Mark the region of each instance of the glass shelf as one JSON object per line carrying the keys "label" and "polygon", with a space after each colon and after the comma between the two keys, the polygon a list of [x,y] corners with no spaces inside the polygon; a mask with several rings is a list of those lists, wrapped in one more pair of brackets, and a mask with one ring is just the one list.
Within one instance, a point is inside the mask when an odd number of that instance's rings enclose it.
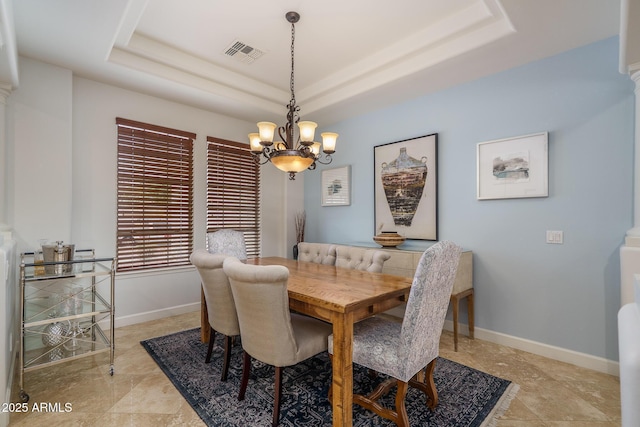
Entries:
{"label": "glass shelf", "polygon": [[32,289],[28,287],[25,289],[24,310],[24,326],[28,327],[51,323],[55,319],[61,321],[71,320],[110,312],[112,306],[98,293],[93,293],[91,283],[88,287],[71,287],[68,293],[58,293],[53,290],[57,288],[55,285],[44,289]]}
{"label": "glass shelf", "polygon": [[[76,277],[107,276],[111,274],[111,268],[110,264],[113,258],[91,259],[77,259],[73,261],[54,263],[33,263],[32,254],[30,259],[25,258],[25,261],[32,261],[24,263],[24,267],[25,281],[38,281]],[[27,258],[31,254],[26,254]]]}
{"label": "glass shelf", "polygon": [[[75,337],[58,332],[65,332],[73,327],[72,322],[57,322],[52,324],[57,328],[34,327],[25,329],[24,343],[25,347],[24,372],[28,372],[37,369],[56,363],[60,363],[79,358],[98,352],[109,351],[111,347],[110,341],[100,326],[87,321],[79,323],[79,330],[82,332]],[[63,324],[64,327],[58,328],[58,324]],[[46,342],[54,345],[45,345]]]}

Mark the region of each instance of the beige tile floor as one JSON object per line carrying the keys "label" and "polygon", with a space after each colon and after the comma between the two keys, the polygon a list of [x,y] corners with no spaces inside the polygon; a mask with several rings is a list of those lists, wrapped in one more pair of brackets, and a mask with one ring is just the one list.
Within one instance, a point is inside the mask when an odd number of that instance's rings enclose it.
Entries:
{"label": "beige tile floor", "polygon": [[[30,396],[29,406],[39,402],[71,404],[71,411],[54,413],[36,412],[12,414],[9,425],[34,427],[81,426],[203,426],[204,424],[139,343],[141,340],[199,326],[199,313],[195,312],[160,320],[116,329],[115,376],[108,374],[108,355],[101,354],[27,373],[25,377],[25,388]],[[444,331],[441,343],[441,356],[520,384],[520,389],[508,410],[498,421],[498,427],[536,426],[559,427],[607,427],[620,425],[619,379],[615,377],[484,341],[461,337],[458,353],[453,351],[453,335]],[[14,382],[13,402],[18,402],[18,378]]]}

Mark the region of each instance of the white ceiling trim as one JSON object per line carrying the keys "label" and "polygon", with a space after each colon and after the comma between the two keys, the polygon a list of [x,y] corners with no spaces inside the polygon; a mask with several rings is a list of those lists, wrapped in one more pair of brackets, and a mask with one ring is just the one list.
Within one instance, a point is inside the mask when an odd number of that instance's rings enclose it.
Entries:
{"label": "white ceiling trim", "polygon": [[[365,60],[354,65],[354,70],[344,70],[341,82],[338,77],[330,83],[326,79],[300,91],[299,98],[305,102],[305,112],[310,113],[405,77],[424,70],[516,32],[511,22],[493,0],[487,0],[497,7],[485,8],[485,4],[479,2],[451,17],[421,32],[410,40],[404,40],[377,54],[380,58],[393,59],[377,66]],[[415,46],[421,37],[428,38],[430,43],[409,51],[403,51],[401,56],[393,54],[401,51],[401,46]],[[372,70],[356,76],[355,70]],[[349,75],[355,76],[349,79]]]}
{"label": "white ceiling trim", "polygon": [[182,84],[201,91],[218,96],[250,104],[265,111],[275,113],[281,112],[282,105],[253,95],[249,92],[235,89],[227,84],[223,84],[213,79],[206,78],[193,73],[159,63],[136,54],[129,51],[113,48],[108,60],[115,64],[119,64],[146,74],[150,74],[167,80],[176,83]]}
{"label": "white ceiling trim", "polygon": [[[335,73],[312,85],[297,91],[298,102],[305,103],[305,111],[309,113],[428,68],[514,32],[513,28],[498,0],[479,0],[452,15],[346,68],[339,69]],[[160,77],[207,92],[237,100],[247,101],[266,111],[279,112],[289,93],[168,45],[137,33],[135,28],[147,4],[147,0],[132,0],[128,6],[116,35],[108,61]]]}

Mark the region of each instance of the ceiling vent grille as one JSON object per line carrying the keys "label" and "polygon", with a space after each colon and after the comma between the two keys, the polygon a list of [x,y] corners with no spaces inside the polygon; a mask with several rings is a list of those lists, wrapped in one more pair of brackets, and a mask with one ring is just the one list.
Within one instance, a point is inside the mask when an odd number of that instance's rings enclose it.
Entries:
{"label": "ceiling vent grille", "polygon": [[264,52],[246,44],[238,40],[236,40],[229,46],[224,50],[224,54],[233,58],[241,62],[250,64],[262,56]]}

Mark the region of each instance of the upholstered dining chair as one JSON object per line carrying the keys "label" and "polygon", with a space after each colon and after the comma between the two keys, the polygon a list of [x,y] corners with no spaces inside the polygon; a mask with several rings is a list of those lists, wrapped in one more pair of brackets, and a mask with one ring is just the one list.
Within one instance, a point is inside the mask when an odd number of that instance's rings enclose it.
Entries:
{"label": "upholstered dining chair", "polygon": [[208,252],[212,253],[223,254],[241,259],[247,259],[246,244],[243,232],[231,229],[221,229],[215,232],[207,233]]}
{"label": "upholstered dining chair", "polygon": [[384,262],[390,258],[390,254],[384,251],[379,250],[348,246],[336,245],[336,259],[335,264],[337,267],[341,267],[378,273],[382,272]]}
{"label": "upholstered dining chair", "polygon": [[287,291],[289,272],[285,266],[261,266],[245,264],[233,257],[224,261],[223,269],[229,278],[238,315],[243,349],[243,371],[238,400],[244,399],[250,373],[252,358],[275,367],[274,407],[272,425],[276,426],[279,421],[280,406],[282,394],[282,372],[284,367],[294,365],[327,349],[328,339],[332,329],[331,325],[315,319],[290,312]]}
{"label": "upholstered dining chair", "polygon": [[334,265],[336,258],[336,245],[325,243],[299,242],[298,247],[299,252],[298,259],[300,261],[304,261],[328,265]]}
{"label": "upholstered dining chair", "polygon": [[[432,246],[423,253],[414,277],[403,321],[399,323],[382,317],[373,317],[354,324],[353,351],[353,362],[378,372],[387,374],[390,378],[379,385],[367,396],[354,395],[354,402],[369,410],[396,423],[399,427],[409,427],[409,421],[405,405],[405,398],[409,384],[425,393],[428,407],[433,410],[438,402],[438,396],[433,377],[436,359],[439,352],[439,342],[462,248],[449,241],[442,241]],[[396,385],[395,409],[383,407],[376,401],[391,390]],[[329,339],[329,354],[333,353],[333,335]],[[424,380],[416,375],[424,370]]]}
{"label": "upholstered dining chair", "polygon": [[223,262],[228,256],[220,254],[212,254],[202,248],[192,252],[190,259],[191,263],[196,267],[201,278],[204,297],[207,304],[208,320],[210,327],[210,333],[207,353],[205,363],[210,363],[216,331],[225,337],[224,356],[221,380],[226,382],[230,360],[232,341],[232,337],[240,335],[240,330],[234,301],[228,278],[223,270]]}

